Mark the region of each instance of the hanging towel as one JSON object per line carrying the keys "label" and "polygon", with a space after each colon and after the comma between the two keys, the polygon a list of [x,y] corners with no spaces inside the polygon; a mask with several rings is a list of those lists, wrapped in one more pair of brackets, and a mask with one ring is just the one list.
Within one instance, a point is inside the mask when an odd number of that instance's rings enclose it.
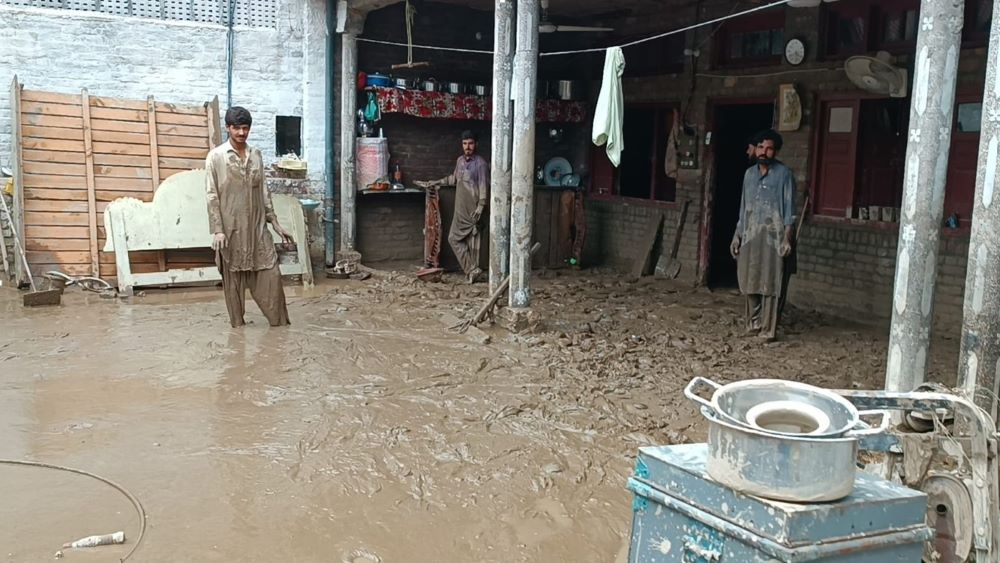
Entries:
{"label": "hanging towel", "polygon": [[679,111],[673,109],[672,123],[666,145],[666,152],[664,162],[665,173],[668,178],[677,179],[679,167],[678,160],[678,155],[679,149],[678,145],[679,129]]}
{"label": "hanging towel", "polygon": [[623,53],[621,47],[612,47],[607,49],[601,89],[595,110],[592,134],[592,142],[598,146],[605,145],[608,158],[615,167],[619,166],[623,149],[623,97],[621,79],[625,65]]}

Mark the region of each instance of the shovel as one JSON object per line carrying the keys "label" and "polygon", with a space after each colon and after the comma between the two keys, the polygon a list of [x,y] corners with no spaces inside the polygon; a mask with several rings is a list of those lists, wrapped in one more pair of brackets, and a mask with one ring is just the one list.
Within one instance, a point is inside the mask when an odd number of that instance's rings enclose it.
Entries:
{"label": "shovel", "polygon": [[[23,306],[29,307],[36,306],[59,305],[61,301],[62,289],[51,289],[39,291],[32,276],[27,258],[16,231],[12,228],[13,237],[15,244],[15,253],[20,255],[32,291],[22,296],[23,301]],[[8,218],[12,217],[4,198],[0,195],[0,204],[4,213]]]}
{"label": "shovel", "polygon": [[677,226],[668,265],[663,271],[664,277],[671,279],[676,279],[679,274],[681,267],[681,263],[677,258],[682,232],[689,206],[691,200],[687,200],[683,203],[680,216],[678,220]]}

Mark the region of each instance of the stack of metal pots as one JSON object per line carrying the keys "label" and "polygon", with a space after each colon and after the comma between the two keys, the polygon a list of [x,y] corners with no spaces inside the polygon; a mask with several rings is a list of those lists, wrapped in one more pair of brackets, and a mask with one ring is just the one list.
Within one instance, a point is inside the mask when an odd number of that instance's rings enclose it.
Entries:
{"label": "stack of metal pots", "polygon": [[[795,382],[764,379],[751,380],[722,385],[702,377],[696,377],[686,386],[685,395],[699,405],[709,424],[707,472],[712,479],[741,492],[769,499],[800,503],[825,502],[844,498],[852,492],[855,480],[859,436],[885,433],[890,421],[887,411],[859,411],[843,397],[825,389]],[[862,421],[861,416],[878,416],[882,420],[873,428]],[[711,390],[711,399],[707,400],[698,394],[707,390]]]}

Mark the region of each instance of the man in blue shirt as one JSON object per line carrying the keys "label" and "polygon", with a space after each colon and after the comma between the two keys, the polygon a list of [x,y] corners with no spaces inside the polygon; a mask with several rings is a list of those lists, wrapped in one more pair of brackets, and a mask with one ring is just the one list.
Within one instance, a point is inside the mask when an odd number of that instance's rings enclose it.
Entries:
{"label": "man in blue shirt", "polygon": [[784,280],[784,259],[791,254],[795,218],[795,181],[792,171],[775,158],[783,143],[781,135],[772,129],[758,135],[755,153],[756,163],[745,172],[738,223],[730,248],[731,254],[737,261],[737,271],[740,290],[746,297],[746,329],[748,334],[757,334],[762,338],[771,340],[775,339]]}

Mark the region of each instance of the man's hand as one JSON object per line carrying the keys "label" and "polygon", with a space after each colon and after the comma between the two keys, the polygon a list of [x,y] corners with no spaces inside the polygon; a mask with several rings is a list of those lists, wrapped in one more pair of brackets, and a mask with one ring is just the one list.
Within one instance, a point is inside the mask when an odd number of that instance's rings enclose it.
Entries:
{"label": "man's hand", "polygon": [[281,237],[284,243],[291,244],[295,244],[292,236],[289,232],[279,225],[275,224],[271,224],[277,234]]}
{"label": "man's hand", "polygon": [[213,250],[218,251],[227,247],[228,243],[225,233],[214,233],[211,246]]}
{"label": "man's hand", "polygon": [[791,242],[789,238],[785,236],[779,246],[779,254],[783,259],[791,254]]}
{"label": "man's hand", "polygon": [[738,257],[740,249],[741,243],[741,239],[737,234],[733,239],[730,245],[730,251],[731,255],[734,259]]}
{"label": "man's hand", "polygon": [[479,205],[474,212],[472,216],[473,223],[478,223],[482,216],[484,209],[484,205]]}
{"label": "man's hand", "polygon": [[435,183],[431,181],[416,181],[413,183],[419,187],[426,189],[433,187]]}

